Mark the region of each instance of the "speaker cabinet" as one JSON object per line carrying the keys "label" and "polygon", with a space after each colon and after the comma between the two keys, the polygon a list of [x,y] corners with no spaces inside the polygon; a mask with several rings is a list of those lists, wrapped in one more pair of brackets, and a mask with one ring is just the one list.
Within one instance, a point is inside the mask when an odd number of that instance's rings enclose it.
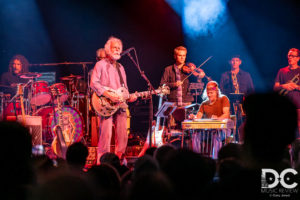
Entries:
{"label": "speaker cabinet", "polygon": [[[32,116],[26,115],[25,118],[25,125],[29,130],[30,133],[32,137],[32,144],[33,146],[38,145],[42,145],[42,117],[40,116]],[[21,123],[23,122],[22,114],[17,116],[17,121]]]}

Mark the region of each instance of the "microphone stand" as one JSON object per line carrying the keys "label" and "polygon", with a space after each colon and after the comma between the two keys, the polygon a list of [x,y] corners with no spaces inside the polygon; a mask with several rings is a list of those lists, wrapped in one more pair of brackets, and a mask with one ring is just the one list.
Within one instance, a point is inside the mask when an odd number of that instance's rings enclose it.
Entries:
{"label": "microphone stand", "polygon": [[[89,131],[89,98],[90,98],[88,90],[89,87],[87,87],[86,93],[85,95],[86,105],[85,110],[86,108],[85,112],[86,116],[85,115],[86,119],[86,124],[85,131],[86,131],[85,135],[84,142],[87,143]],[[84,80],[85,84],[87,79],[88,81],[89,82],[89,78],[90,77],[86,78],[86,75],[89,76],[88,71],[87,65],[86,64],[88,63],[84,63],[82,62],[83,71],[84,75]],[[89,86],[89,84],[88,82],[87,86]]]}
{"label": "microphone stand", "polygon": [[133,48],[135,55],[137,61],[134,60],[129,52],[127,54],[132,61],[138,69],[139,72],[142,78],[147,82],[149,92],[150,96],[149,94],[150,101],[149,102],[149,126],[148,130],[149,134],[149,147],[153,146],[152,145],[152,130],[153,112],[153,101],[152,97],[151,92],[152,91],[156,94],[155,90],[151,83],[145,74],[144,71],[141,71],[138,60],[137,54],[135,48]]}

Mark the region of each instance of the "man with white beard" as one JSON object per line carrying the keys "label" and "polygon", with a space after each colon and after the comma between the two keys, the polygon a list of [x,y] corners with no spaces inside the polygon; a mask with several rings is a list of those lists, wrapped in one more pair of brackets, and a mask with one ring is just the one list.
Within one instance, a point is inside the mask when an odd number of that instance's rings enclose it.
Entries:
{"label": "man with white beard", "polygon": [[[109,99],[113,102],[120,102],[122,98],[118,94],[110,91],[110,89],[115,90],[119,89],[121,87],[125,87],[128,91],[126,75],[124,68],[121,64],[116,61],[121,58],[120,54],[123,48],[122,43],[120,39],[114,37],[110,37],[105,45],[106,58],[101,60],[97,62],[93,70],[90,86],[99,97],[103,96]],[[127,117],[125,109],[119,108],[113,115],[105,117],[99,115],[100,121],[99,134],[98,149],[97,164],[99,164],[99,160],[102,155],[107,152],[110,152],[110,145],[112,134],[112,128],[114,124],[115,130],[115,153],[120,159],[124,154],[126,149],[128,137],[127,132]],[[130,95],[129,102],[135,101],[137,97],[134,95]]]}

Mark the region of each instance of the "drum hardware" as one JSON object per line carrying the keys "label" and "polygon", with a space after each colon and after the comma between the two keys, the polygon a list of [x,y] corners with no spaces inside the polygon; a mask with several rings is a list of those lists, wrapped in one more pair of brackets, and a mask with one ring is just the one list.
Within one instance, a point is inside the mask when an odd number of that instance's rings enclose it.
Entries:
{"label": "drum hardware", "polygon": [[42,74],[33,72],[29,72],[25,73],[22,73],[18,74],[19,77],[23,79],[31,79],[38,78],[42,76]]}
{"label": "drum hardware", "polygon": [[83,77],[79,75],[75,75],[71,74],[71,75],[59,78],[62,80],[67,80],[68,81],[76,79],[82,79]]}
{"label": "drum hardware", "polygon": [[[63,103],[68,100],[69,96],[69,92],[68,92],[66,87],[65,84],[61,83],[56,83],[52,85],[51,88],[56,88],[58,92],[58,95],[60,95],[60,99],[61,103]],[[53,103],[56,104],[58,103],[55,97]]]}

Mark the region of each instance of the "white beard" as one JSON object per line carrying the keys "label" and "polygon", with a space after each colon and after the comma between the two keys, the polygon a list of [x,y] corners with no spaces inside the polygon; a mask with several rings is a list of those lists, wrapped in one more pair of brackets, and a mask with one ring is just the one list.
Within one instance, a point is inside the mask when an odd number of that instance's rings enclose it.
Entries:
{"label": "white beard", "polygon": [[120,54],[112,54],[110,55],[113,60],[119,60],[121,58]]}

